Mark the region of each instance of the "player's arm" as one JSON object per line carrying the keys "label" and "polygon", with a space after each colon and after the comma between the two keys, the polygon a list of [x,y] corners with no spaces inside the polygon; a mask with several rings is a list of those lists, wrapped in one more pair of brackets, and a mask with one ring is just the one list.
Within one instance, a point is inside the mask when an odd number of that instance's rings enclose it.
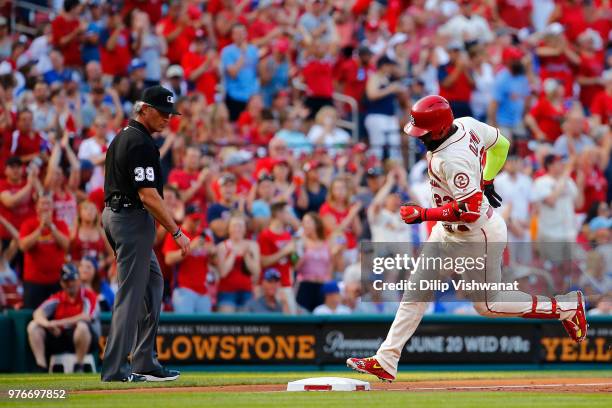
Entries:
{"label": "player's arm", "polygon": [[486,163],[483,172],[484,183],[492,181],[503,167],[507,158],[510,146],[510,142],[503,135],[499,134],[497,141],[486,151]]}
{"label": "player's arm", "polygon": [[505,164],[510,146],[510,142],[500,133],[492,146],[490,146],[486,152],[486,163],[483,172],[483,192],[492,206],[496,208],[501,206],[502,198],[495,192],[494,185],[494,179]]}

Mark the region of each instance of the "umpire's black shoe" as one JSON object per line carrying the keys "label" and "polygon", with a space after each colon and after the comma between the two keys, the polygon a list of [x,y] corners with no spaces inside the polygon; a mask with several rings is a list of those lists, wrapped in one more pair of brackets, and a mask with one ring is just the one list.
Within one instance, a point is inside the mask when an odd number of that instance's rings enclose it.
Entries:
{"label": "umpire's black shoe", "polygon": [[164,367],[160,368],[150,372],[146,372],[135,374],[133,375],[139,375],[145,377],[147,381],[155,382],[170,381],[176,380],[180,375],[180,371],[168,369]]}
{"label": "umpire's black shoe", "polygon": [[147,380],[147,378],[145,376],[132,373],[134,374],[131,374],[127,377],[121,380],[123,382],[132,382],[136,383],[141,382],[146,382]]}

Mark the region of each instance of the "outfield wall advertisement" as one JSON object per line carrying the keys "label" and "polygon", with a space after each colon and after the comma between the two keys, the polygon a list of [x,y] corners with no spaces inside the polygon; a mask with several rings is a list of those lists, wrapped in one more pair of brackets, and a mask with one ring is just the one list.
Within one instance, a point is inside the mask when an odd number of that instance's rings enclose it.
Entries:
{"label": "outfield wall advertisement", "polygon": [[[385,319],[332,320],[318,319],[289,323],[280,318],[258,322],[234,322],[218,320],[210,322],[183,321],[179,319],[164,319],[160,324],[157,339],[157,347],[159,358],[162,362],[173,365],[205,364],[224,365],[228,364],[245,365],[253,364],[312,365],[343,364],[349,356],[372,356],[384,340],[390,322]],[[612,363],[612,321],[591,323],[589,337],[584,343],[577,344],[567,337],[559,323],[540,321],[529,323],[523,320],[518,325],[515,319],[503,319],[509,324],[487,324],[492,319],[470,318],[461,320],[425,320],[405,346],[400,362],[408,364],[529,364],[552,363]],[[109,327],[106,323],[103,327],[104,335]],[[103,349],[105,339],[103,335],[100,344]]]}

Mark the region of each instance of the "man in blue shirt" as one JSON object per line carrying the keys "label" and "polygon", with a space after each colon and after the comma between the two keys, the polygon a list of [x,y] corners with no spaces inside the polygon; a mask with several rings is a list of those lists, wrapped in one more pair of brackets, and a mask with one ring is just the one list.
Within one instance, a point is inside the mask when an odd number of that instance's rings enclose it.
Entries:
{"label": "man in blue shirt", "polygon": [[510,138],[522,137],[526,137],[526,132],[523,122],[524,111],[527,99],[530,95],[530,85],[525,70],[525,66],[521,60],[522,54],[517,50],[512,52],[506,52],[504,58],[506,67],[497,74],[495,79],[493,95],[493,100],[489,108],[488,116],[488,122],[491,126],[498,127],[501,133]]}
{"label": "man in blue shirt", "polygon": [[229,111],[231,121],[236,121],[241,113],[245,108],[249,98],[259,90],[259,83],[257,75],[257,68],[259,59],[257,47],[248,43],[247,38],[247,31],[245,26],[241,24],[235,24],[231,32],[233,43],[222,50],[221,57],[221,61],[223,72],[223,76],[226,94],[225,101]]}

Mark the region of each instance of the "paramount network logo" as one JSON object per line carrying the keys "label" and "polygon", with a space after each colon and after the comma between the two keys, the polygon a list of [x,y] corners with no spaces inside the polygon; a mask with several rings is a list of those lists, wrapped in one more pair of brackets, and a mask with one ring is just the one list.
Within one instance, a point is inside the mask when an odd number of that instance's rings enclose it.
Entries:
{"label": "paramount network logo", "polygon": [[351,355],[357,353],[371,353],[376,351],[383,342],[383,338],[369,339],[365,339],[361,338],[357,339],[345,339],[344,333],[337,330],[335,330],[328,333],[325,338],[325,343],[323,347],[323,351],[337,356]]}

